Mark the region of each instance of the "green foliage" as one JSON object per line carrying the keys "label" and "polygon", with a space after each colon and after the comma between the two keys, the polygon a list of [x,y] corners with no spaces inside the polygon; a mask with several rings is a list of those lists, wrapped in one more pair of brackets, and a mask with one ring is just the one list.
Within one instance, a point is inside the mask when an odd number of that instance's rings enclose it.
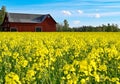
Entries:
{"label": "green foliage", "polygon": [[65,19],[64,22],[63,30],[66,31],[68,31],[69,27],[68,21]]}
{"label": "green foliage", "polygon": [[6,8],[5,6],[2,6],[0,12],[0,23],[1,25],[3,21],[5,16]]}
{"label": "green foliage", "polygon": [[75,31],[86,32],[118,32],[119,30],[118,25],[116,24],[111,24],[113,25],[110,24],[106,24],[108,25],[96,26],[97,27],[89,26],[84,26],[76,28],[74,28]]}
{"label": "green foliage", "polygon": [[[0,26],[1,24],[3,23],[5,16],[6,11],[6,7],[4,6],[2,6],[0,11]],[[0,32],[2,29],[1,25],[0,28]]]}
{"label": "green foliage", "polygon": [[57,31],[61,32],[66,31],[72,31],[72,30],[69,26],[68,21],[66,19],[62,22],[65,24],[59,24],[58,22],[57,27]]}

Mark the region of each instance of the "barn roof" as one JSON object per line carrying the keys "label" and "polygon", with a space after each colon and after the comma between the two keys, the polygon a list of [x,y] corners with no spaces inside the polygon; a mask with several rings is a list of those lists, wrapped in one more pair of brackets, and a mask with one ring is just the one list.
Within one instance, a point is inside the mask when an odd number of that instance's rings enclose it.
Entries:
{"label": "barn roof", "polygon": [[[45,20],[46,17],[49,16],[51,17],[50,14],[44,14],[46,15],[38,14],[30,14],[16,13],[7,13],[8,21],[10,22],[14,22],[27,23],[39,23]],[[54,19],[52,18],[54,21],[56,21]],[[55,23],[56,23],[57,22],[55,22]]]}

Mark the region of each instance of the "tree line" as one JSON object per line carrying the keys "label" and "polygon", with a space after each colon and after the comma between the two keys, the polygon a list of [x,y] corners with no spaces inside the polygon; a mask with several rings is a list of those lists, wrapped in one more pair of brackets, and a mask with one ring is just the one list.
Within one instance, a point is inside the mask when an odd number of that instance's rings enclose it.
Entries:
{"label": "tree line", "polygon": [[102,24],[104,25],[98,26],[86,26],[76,27],[70,28],[67,20],[64,20],[63,23],[65,24],[59,24],[58,22],[57,27],[57,31],[60,32],[66,32],[64,31],[73,32],[116,32],[120,31],[120,30],[117,24],[109,24],[109,23],[106,25]]}

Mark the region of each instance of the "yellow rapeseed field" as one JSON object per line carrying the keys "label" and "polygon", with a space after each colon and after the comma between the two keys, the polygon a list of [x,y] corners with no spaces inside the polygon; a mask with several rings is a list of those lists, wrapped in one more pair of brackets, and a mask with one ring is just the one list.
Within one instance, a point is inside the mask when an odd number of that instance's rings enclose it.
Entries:
{"label": "yellow rapeseed field", "polygon": [[92,33],[86,32],[88,33],[82,33],[78,32],[78,33],[63,32],[57,33],[58,32],[47,33],[49,32],[43,33],[20,33],[16,32],[12,33],[12,32],[8,33],[2,32],[0,34],[0,84],[120,84],[120,33],[103,33],[97,32]]}

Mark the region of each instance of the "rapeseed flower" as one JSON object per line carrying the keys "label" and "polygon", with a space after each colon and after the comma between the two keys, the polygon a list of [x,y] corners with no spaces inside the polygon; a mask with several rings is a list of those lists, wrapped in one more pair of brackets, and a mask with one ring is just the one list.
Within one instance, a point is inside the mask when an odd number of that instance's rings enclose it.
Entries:
{"label": "rapeseed flower", "polygon": [[13,72],[11,72],[5,76],[5,84],[21,84],[20,79],[19,81],[19,76]]}
{"label": "rapeseed flower", "polygon": [[77,84],[82,83],[80,84],[95,83],[106,83],[106,82],[119,84],[120,82],[119,78],[120,66],[120,34],[118,33],[91,33],[77,32],[68,33],[66,32],[56,33],[50,32],[52,33],[20,33],[16,32],[18,33],[1,33],[0,44],[0,84],[34,84],[45,83],[58,84],[56,83],[63,84]]}

